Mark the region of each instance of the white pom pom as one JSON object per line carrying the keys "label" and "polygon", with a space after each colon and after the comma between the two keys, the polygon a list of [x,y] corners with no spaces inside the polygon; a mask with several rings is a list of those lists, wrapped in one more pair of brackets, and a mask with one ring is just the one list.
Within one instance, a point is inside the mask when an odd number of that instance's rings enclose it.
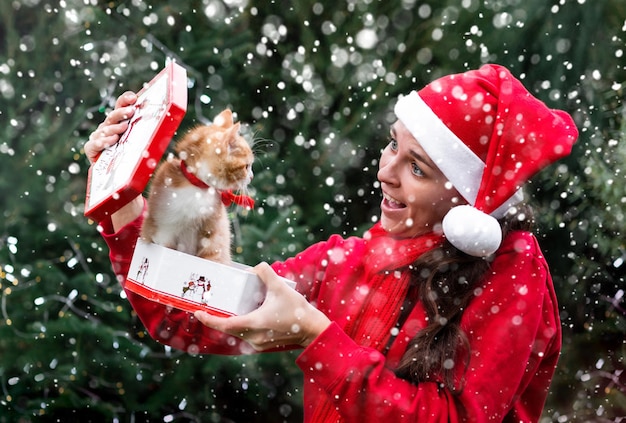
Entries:
{"label": "white pom pom", "polygon": [[493,217],[484,213],[469,205],[455,206],[447,213],[442,222],[443,230],[444,234],[451,244],[467,254],[478,257],[485,257],[494,253],[499,247],[502,240],[502,231],[499,222]]}

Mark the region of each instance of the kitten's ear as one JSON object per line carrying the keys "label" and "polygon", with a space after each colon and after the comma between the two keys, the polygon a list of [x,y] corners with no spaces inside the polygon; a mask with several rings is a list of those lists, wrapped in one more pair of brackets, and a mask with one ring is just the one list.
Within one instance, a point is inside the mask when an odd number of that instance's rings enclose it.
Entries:
{"label": "kitten's ear", "polygon": [[228,128],[224,134],[225,134],[225,138],[228,139],[228,143],[231,148],[236,147],[237,143],[237,136],[239,132],[240,128],[240,122],[237,122],[229,128]]}
{"label": "kitten's ear", "polygon": [[233,124],[233,115],[231,110],[229,109],[225,109],[225,110],[220,113],[220,114],[216,116],[213,122],[216,126],[226,128],[231,127]]}

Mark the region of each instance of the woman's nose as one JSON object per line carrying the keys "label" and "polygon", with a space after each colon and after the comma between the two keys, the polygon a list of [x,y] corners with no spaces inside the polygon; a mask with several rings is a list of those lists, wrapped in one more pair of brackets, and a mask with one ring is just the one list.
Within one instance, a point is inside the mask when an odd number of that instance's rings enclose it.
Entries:
{"label": "woman's nose", "polygon": [[385,183],[389,185],[397,185],[397,174],[395,168],[395,163],[393,159],[386,159],[382,157],[381,158],[377,175],[378,180],[382,183]]}

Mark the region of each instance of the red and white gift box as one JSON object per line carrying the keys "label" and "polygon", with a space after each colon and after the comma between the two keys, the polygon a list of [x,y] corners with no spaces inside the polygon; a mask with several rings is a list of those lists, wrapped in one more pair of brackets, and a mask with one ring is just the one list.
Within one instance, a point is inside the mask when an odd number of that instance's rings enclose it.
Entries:
{"label": "red and white gift box", "polygon": [[[126,131],[115,145],[103,151],[89,171],[84,215],[99,222],[109,216],[143,192],[183,118],[187,107],[187,79],[185,69],[172,61],[139,92],[135,112]],[[198,309],[222,316],[243,315],[259,307],[265,296],[265,287],[249,267],[238,263],[227,265],[207,260],[154,244],[143,242],[140,238],[136,246],[124,288],[152,303],[165,313],[170,307],[192,313]],[[145,308],[135,308],[141,319]],[[295,287],[295,282],[284,279],[289,286]]]}
{"label": "red and white gift box", "polygon": [[[259,307],[265,297],[265,288],[263,283],[247,266],[237,263],[228,265],[204,259],[151,243],[138,240],[124,288],[152,301],[192,313],[197,310],[203,310],[215,315],[228,316],[245,314]],[[282,278],[290,287],[295,288],[295,282]]]}

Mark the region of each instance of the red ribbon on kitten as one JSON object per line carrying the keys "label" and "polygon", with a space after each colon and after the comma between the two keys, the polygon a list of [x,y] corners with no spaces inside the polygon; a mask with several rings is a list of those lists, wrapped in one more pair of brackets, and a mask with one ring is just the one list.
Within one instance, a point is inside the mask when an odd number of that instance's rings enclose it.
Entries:
{"label": "red ribbon on kitten", "polygon": [[[255,200],[246,195],[234,194],[232,190],[216,190],[220,193],[222,202],[227,207],[234,203],[241,207],[248,209],[254,209]],[[202,189],[207,189],[211,187],[194,174],[188,170],[184,160],[181,160],[180,165],[181,171],[191,184]]]}

